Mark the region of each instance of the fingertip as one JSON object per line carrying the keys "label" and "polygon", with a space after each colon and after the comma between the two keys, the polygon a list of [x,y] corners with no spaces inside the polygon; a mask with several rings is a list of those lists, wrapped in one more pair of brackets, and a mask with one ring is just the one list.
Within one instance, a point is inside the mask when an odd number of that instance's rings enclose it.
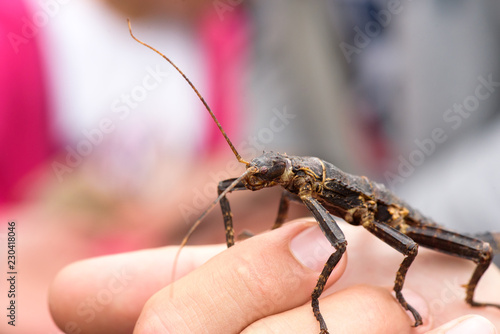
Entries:
{"label": "fingertip", "polygon": [[[294,258],[302,265],[320,274],[329,257],[337,251],[325,236],[317,224],[310,225],[310,221],[304,221],[304,225],[308,227],[296,235],[290,242],[290,250]],[[345,270],[347,263],[347,257],[343,255],[339,262],[335,267],[332,273],[330,283],[338,280]]]}
{"label": "fingertip", "polygon": [[169,333],[169,331],[166,327],[164,321],[162,321],[161,317],[156,313],[152,307],[150,307],[151,302],[147,302],[145,306],[136,323],[132,334],[156,334]]}
{"label": "fingertip", "polygon": [[72,290],[68,282],[74,281],[73,278],[74,268],[75,264],[70,264],[59,271],[50,284],[48,292],[48,302],[49,310],[54,321],[61,330],[66,331],[67,327],[68,312],[70,309],[71,301],[74,297]]}
{"label": "fingertip", "polygon": [[471,333],[492,334],[497,334],[498,332],[493,323],[487,319],[481,316],[475,315],[467,315],[462,317],[455,319],[435,329],[427,334],[467,334]]}

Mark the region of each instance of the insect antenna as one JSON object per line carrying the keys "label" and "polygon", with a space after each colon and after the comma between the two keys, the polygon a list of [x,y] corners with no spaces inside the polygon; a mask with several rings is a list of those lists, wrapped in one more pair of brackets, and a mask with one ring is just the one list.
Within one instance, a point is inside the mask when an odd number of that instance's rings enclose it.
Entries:
{"label": "insect antenna", "polygon": [[236,185],[249,173],[253,171],[250,167],[242,175],[236,179],[216,198],[210,205],[200,216],[197,220],[191,227],[183,239],[175,256],[172,271],[171,281],[172,287],[175,280],[175,274],[179,256],[182,249],[186,244],[188,240],[194,231],[201,223],[207,214],[211,212],[211,211],[216,205],[220,200],[223,197],[229,192],[233,190]]}
{"label": "insect antenna", "polygon": [[209,113],[227,142],[237,159],[240,163],[244,163],[245,165],[249,165],[249,162],[245,161],[240,155],[232,143],[214,114],[208,104],[199,92],[194,85],[184,73],[167,57],[162,53],[151,46],[135,37],[132,31],[130,20],[127,18],[128,25],[130,34],[133,39],[139,43],[147,47],[155,52],[161,56],[167,61],[178,71],[191,87],[194,91],[205,107]]}

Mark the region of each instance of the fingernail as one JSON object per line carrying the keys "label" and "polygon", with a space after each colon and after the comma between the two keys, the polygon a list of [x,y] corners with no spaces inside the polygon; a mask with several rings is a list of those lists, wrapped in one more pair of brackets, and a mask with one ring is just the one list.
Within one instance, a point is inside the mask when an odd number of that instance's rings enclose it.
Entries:
{"label": "fingernail", "polygon": [[290,248],[291,252],[298,262],[299,262],[306,267],[320,273],[323,268],[330,255],[336,251],[334,247],[331,245],[317,225],[316,225],[304,230],[293,238],[290,243]]}
{"label": "fingernail", "polygon": [[453,326],[443,333],[450,334],[468,334],[472,333],[491,334],[496,334],[497,332],[494,326],[490,321],[485,318],[481,316],[471,316],[458,319],[450,323]]}

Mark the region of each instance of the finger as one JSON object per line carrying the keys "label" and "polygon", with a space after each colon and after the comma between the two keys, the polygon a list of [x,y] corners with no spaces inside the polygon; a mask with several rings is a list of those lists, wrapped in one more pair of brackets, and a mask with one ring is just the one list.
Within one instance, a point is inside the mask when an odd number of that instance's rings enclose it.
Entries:
{"label": "finger", "polygon": [[[396,300],[389,289],[365,285],[357,285],[334,293],[320,300],[320,308],[331,333],[341,333],[360,334],[364,333],[379,334],[401,334],[410,333],[414,334],[423,332],[412,327],[414,321],[403,309]],[[311,306],[307,304],[292,310],[261,319],[247,327],[242,333],[246,334],[257,333],[261,334],[272,333],[312,333],[319,332],[319,325],[308,314]],[[404,292],[419,310],[425,301],[409,291]],[[426,315],[422,314],[426,323]]]}
{"label": "finger", "polygon": [[[68,266],[61,271],[52,282],[49,293],[49,304],[52,316],[58,326],[66,333],[131,333],[142,309],[147,300],[160,289],[170,284],[172,263],[178,247],[165,247],[156,249],[145,250],[79,261]],[[182,250],[178,266],[178,277],[184,275],[198,267],[212,256],[225,249],[224,245],[187,247]]]}
{"label": "finger", "polygon": [[[181,279],[175,282],[172,295],[169,287],[155,294],[146,304],[136,326],[134,333],[234,333],[239,332],[258,319],[294,308],[309,301],[311,294],[324,264],[332,252],[331,245],[328,252],[322,243],[326,240],[317,227],[306,229],[311,226],[311,222],[296,222],[240,243],[215,257],[199,268]],[[345,257],[333,271],[329,284],[331,284],[341,276],[345,267]],[[308,313],[309,319],[314,319],[311,308]]]}
{"label": "finger", "polygon": [[448,333],[459,334],[468,334],[472,333],[491,334],[497,334],[498,332],[492,322],[481,316],[473,315],[467,315],[451,321],[425,334],[444,334]]}

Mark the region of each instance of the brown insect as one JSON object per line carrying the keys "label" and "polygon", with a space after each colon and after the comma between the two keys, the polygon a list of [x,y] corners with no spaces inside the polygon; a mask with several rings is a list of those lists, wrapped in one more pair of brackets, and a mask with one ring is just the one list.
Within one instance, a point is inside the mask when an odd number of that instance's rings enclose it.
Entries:
{"label": "brown insect", "polygon": [[[284,190],[280,201],[278,213],[273,229],[280,227],[286,219],[290,200],[304,203],[317,221],[326,238],[336,250],[326,262],[312,293],[312,307],[314,315],[319,322],[321,334],[329,333],[319,307],[319,298],[332,271],[346,250],[347,242],[333,216],[341,217],[348,223],[361,226],[402,254],[404,258],[396,274],[394,289],[396,298],[403,308],[411,312],[415,320],[414,326],[422,325],[422,319],[417,310],[407,303],[401,291],[403,286],[408,269],[417,255],[419,245],[444,253],[473,261],[476,267],[466,287],[465,301],[472,306],[492,306],[500,308],[497,304],[483,303],[474,301],[474,292],[478,282],[491,263],[494,251],[490,243],[442,228],[400,199],[383,185],[373,182],[362,176],[355,176],[342,171],[330,163],[315,157],[300,157],[268,152],[248,162],[240,156],[206,102],[191,82],[177,66],[167,57],[149,45],[139,40],[133,34],[129,23],[130,34],[135,40],[156,52],[169,62],[184,78],[193,89],[208,111],[239,162],[245,164],[246,170],[240,177],[221,181],[218,186],[219,195],[195,223],[182,242],[181,247],[185,245],[190,235],[201,222],[205,215],[220,201],[226,233],[226,242],[228,247],[234,246],[234,233],[231,210],[225,194],[237,190],[259,190],[266,187],[281,186]],[[500,243],[498,235],[488,234],[483,236],[490,239],[496,248]]]}

